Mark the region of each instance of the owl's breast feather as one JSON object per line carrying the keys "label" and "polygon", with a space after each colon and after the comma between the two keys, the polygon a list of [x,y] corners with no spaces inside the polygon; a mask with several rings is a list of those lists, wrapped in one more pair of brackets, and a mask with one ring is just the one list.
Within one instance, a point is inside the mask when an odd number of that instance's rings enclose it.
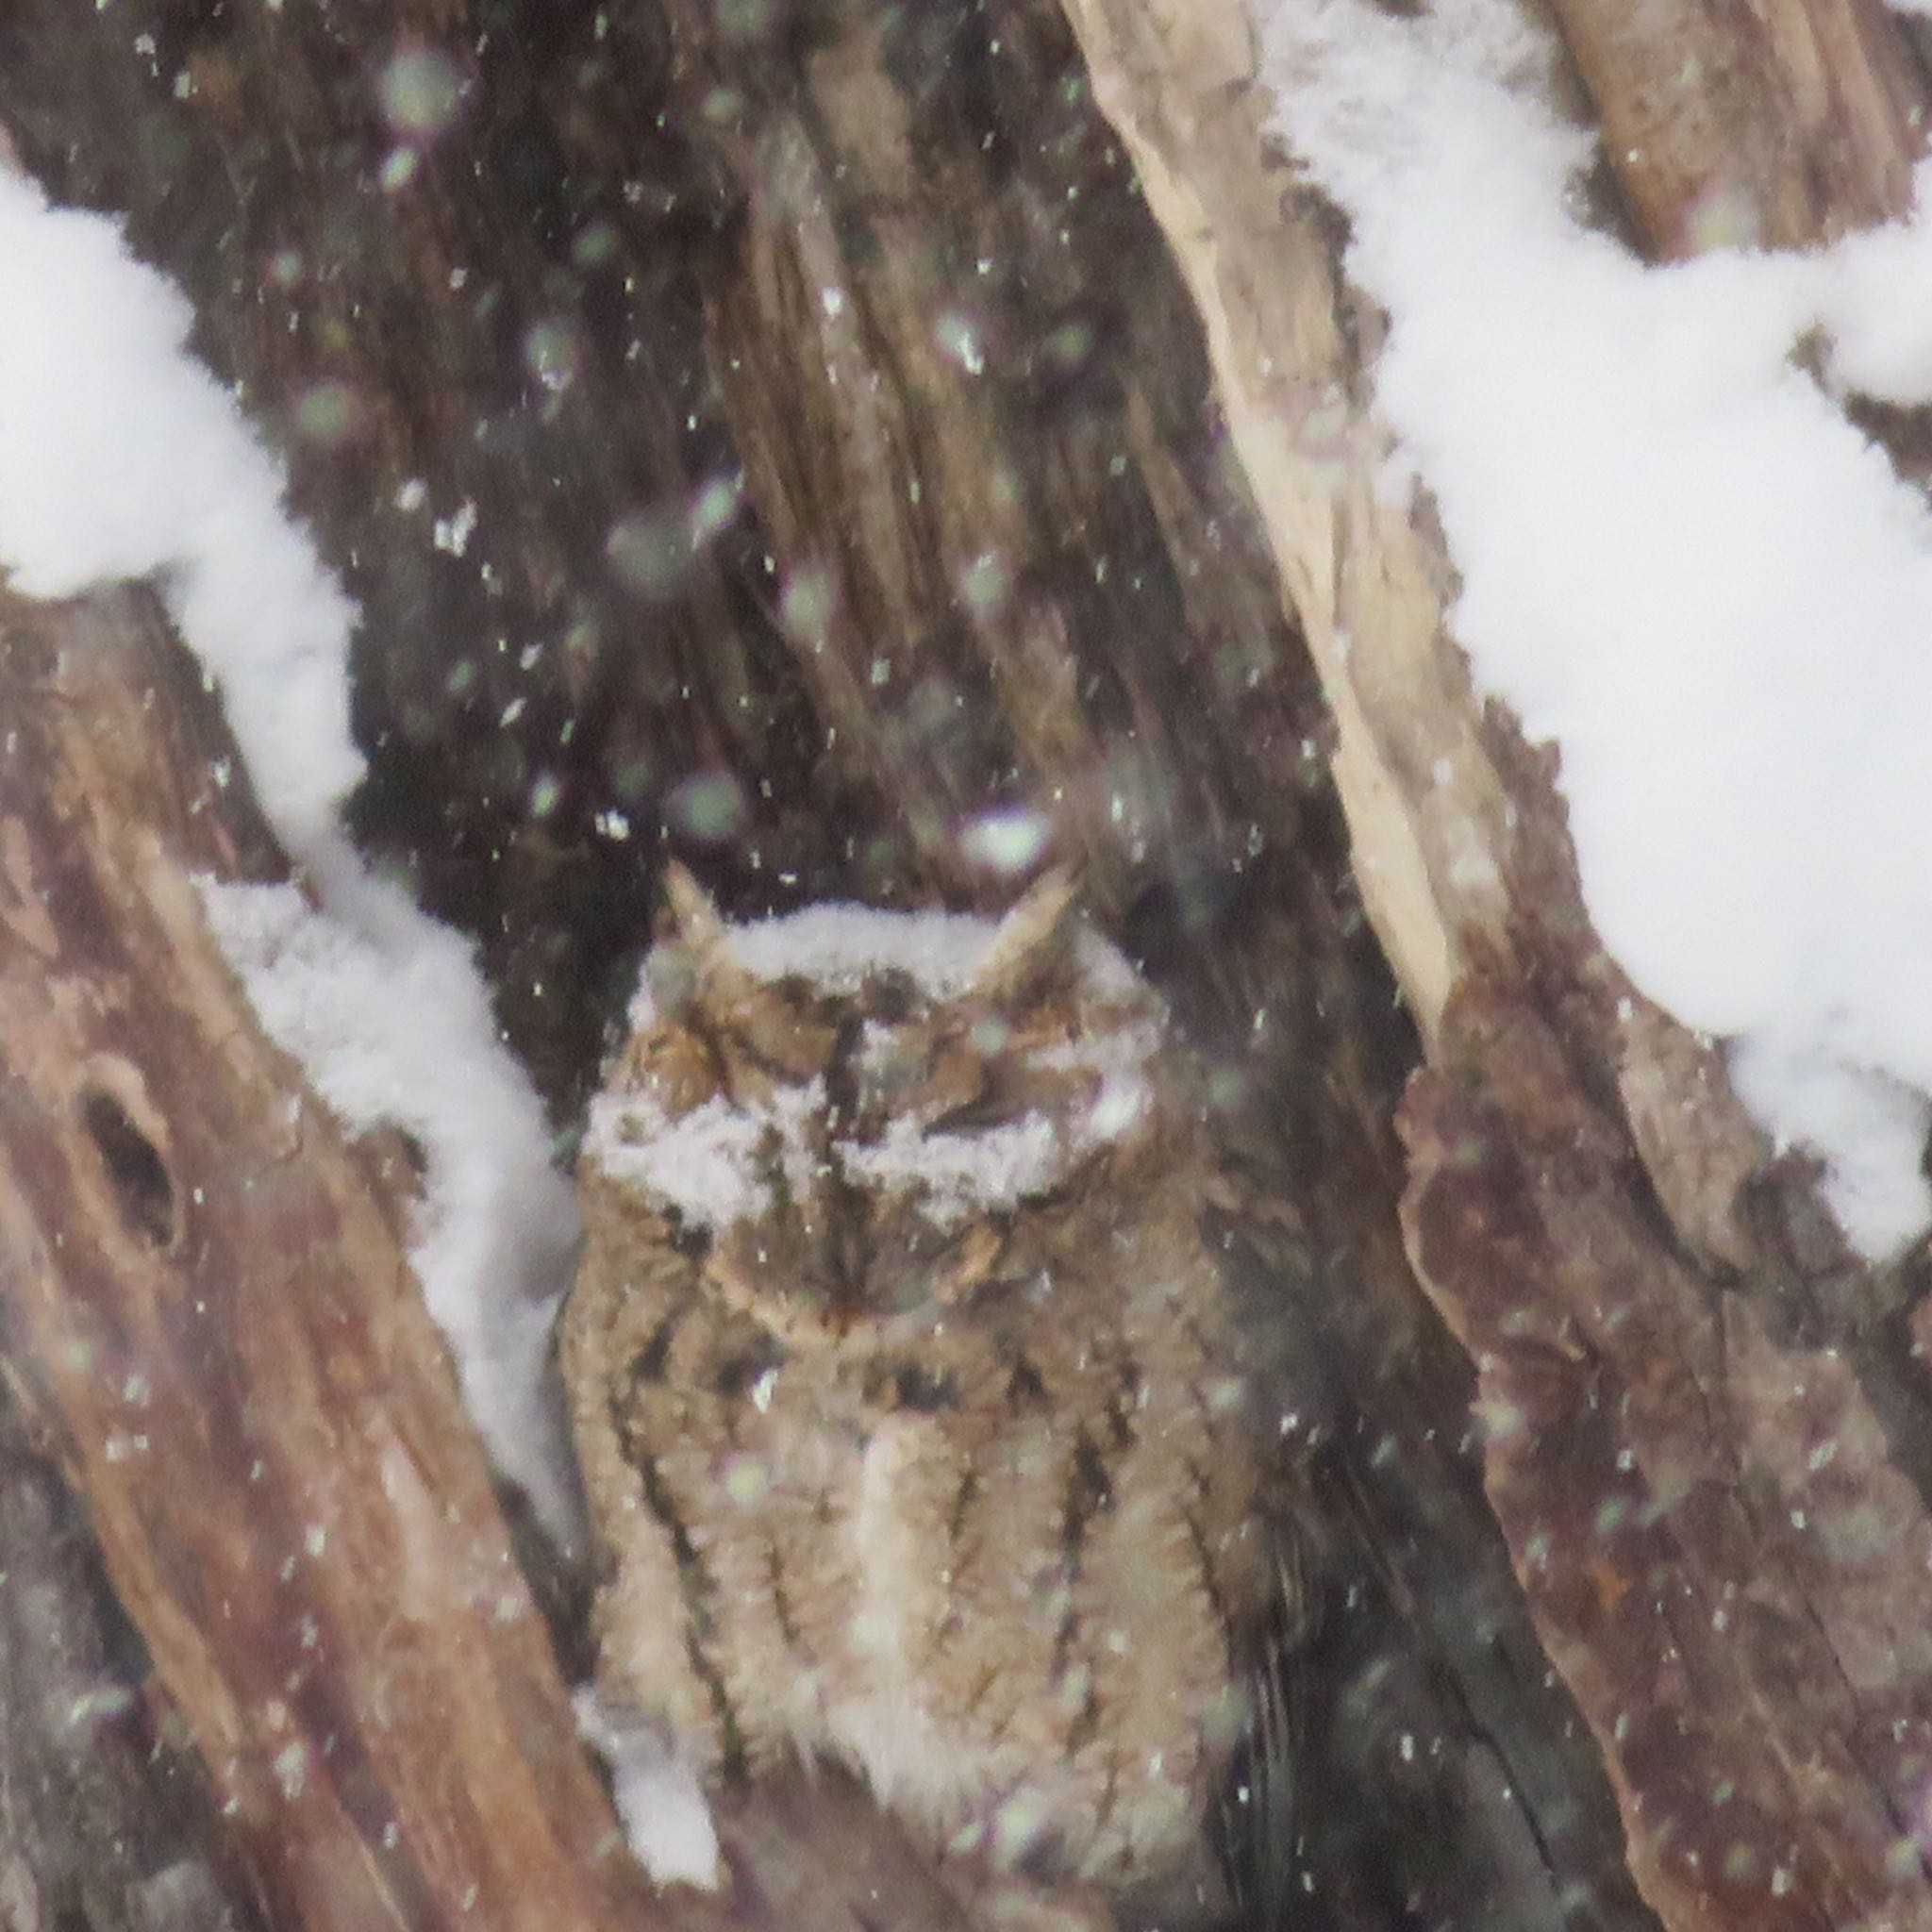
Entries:
{"label": "owl's breast feather", "polygon": [[950,1574],[944,1561],[949,1456],[940,1425],[929,1416],[888,1415],[871,1433],[860,1455],[855,1496],[842,1527],[855,1588],[848,1626],[848,1669],[833,1672],[825,1721],[839,1745],[863,1772],[881,1802],[920,1814],[936,1824],[956,1818],[986,1791],[993,1772],[987,1750],[958,1729],[938,1722],[924,1693],[920,1663],[951,1605]]}

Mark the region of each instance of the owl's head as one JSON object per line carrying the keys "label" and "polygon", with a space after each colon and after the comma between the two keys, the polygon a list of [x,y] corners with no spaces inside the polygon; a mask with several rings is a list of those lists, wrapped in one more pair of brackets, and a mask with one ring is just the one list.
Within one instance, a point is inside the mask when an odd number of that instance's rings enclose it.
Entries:
{"label": "owl's head", "polygon": [[917,1328],[991,1283],[1011,1289],[1013,1234],[1129,1169],[1159,1130],[1157,1063],[1166,1026],[1163,1005],[1123,958],[1077,919],[1069,876],[1050,873],[999,923],[943,913],[897,914],[835,905],[746,925],[728,925],[687,872],[674,866],[667,883],[673,930],[650,956],[631,1015],[632,1032],[592,1109],[585,1158],[596,1174],[663,1214],[712,1289],[793,1343],[847,1334],[861,1324]]}

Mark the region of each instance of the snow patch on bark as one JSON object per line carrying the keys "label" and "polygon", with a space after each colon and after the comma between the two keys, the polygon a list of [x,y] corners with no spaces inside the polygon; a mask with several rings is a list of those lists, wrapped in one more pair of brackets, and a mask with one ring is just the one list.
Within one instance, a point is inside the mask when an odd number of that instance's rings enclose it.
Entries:
{"label": "snow patch on bark", "polygon": [[284,476],[228,395],[186,351],[192,312],[178,289],[128,255],[116,224],[91,213],[53,208],[30,180],[0,170],[0,558],[23,592],[60,599],[115,580],[153,576],[181,636],[219,687],[258,797],[321,903],[315,911],[295,888],[209,887],[209,910],[275,1040],[305,1061],[320,1091],[354,1125],[392,1119],[419,1137],[427,1158],[426,1198],[411,1254],[430,1308],[450,1341],[478,1428],[498,1465],[525,1487],[556,1532],[575,1534],[575,1493],[557,1420],[542,1396],[549,1313],[566,1281],[577,1227],[574,1195],[552,1166],[550,1139],[536,1094],[499,1041],[483,982],[465,942],[368,872],[340,828],[339,805],[364,770],[349,731],[348,645],[357,612],[283,503]]}
{"label": "snow patch on bark", "polygon": [[[1390,337],[1374,374],[1378,403],[1436,501],[1463,588],[1451,620],[1483,687],[1509,702],[1534,738],[1557,741],[1585,893],[1604,941],[1641,987],[1690,1026],[1731,1040],[1742,1094],[1771,1132],[1824,1157],[1835,1209],[1868,1254],[1886,1254],[1932,1220],[1932,1196],[1918,1167],[1932,1085],[1932,763],[1924,751],[1932,691],[1932,518],[1841,410],[1845,388],[1907,403],[1932,393],[1932,163],[1920,171],[1918,215],[1812,255],[1718,250],[1689,261],[1650,267],[1584,224],[1576,180],[1593,144],[1546,105],[1551,46],[1507,0],[1441,0],[1416,19],[1394,18],[1358,0],[1252,0],[1287,146],[1351,220],[1348,272],[1390,314]],[[1824,378],[1806,368],[1806,349],[1823,341]]]}

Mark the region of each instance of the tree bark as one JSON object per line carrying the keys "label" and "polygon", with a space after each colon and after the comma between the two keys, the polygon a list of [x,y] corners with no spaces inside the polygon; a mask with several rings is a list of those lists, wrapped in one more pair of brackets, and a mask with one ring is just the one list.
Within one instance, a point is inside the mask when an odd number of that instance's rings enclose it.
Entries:
{"label": "tree bark", "polygon": [[412,868],[431,907],[480,936],[514,1037],[559,1108],[593,1079],[602,1024],[648,924],[659,809],[725,777],[772,872],[817,865],[813,725],[774,625],[757,530],[730,514],[736,463],[712,397],[685,262],[730,210],[681,127],[655,124],[665,37],[650,8],[602,8],[584,0],[429,0],[279,8],[135,0],[116,12],[12,0],[0,10],[0,113],[30,168],[58,199],[125,215],[131,244],[194,295],[197,351],[246,398],[257,427],[289,460],[291,505],[312,525],[366,617],[356,644],[357,728],[373,764],[357,820],[388,860]]}
{"label": "tree bark", "polygon": [[467,1891],[503,1925],[616,1925],[636,1912],[536,1614],[509,1554],[484,1469],[386,1213],[361,1162],[255,1024],[204,923],[192,874],[236,874],[262,862],[262,832],[216,774],[234,754],[208,699],[140,600],[42,612],[10,600],[3,613],[10,745],[0,813],[8,850],[0,1020],[8,1071],[0,1153],[7,1377],[82,1492],[114,1587],[192,1735],[274,1922],[318,1926],[410,1925],[455,1913]]}
{"label": "tree bark", "polygon": [[1601,120],[1607,158],[1652,246],[1666,259],[1693,255],[1716,246],[1805,248],[1904,214],[1911,203],[1911,174],[1925,101],[1925,82],[1896,17],[1871,0],[1763,0],[1739,8],[1699,0],[1550,0],[1569,50]]}

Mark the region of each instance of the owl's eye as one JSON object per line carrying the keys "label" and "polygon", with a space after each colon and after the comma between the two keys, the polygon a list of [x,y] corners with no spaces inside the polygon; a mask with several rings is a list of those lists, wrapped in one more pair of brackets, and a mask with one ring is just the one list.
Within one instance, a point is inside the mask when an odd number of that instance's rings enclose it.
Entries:
{"label": "owl's eye", "polygon": [[711,1035],[723,1042],[735,1069],[748,1064],[757,1074],[781,1083],[808,1079],[824,1071],[838,1034],[838,1017],[832,1001],[808,980],[792,974],[774,980],[756,982],[752,991]]}
{"label": "owl's eye", "polygon": [[690,1219],[680,1210],[673,1208],[668,1224],[668,1239],[675,1251],[689,1260],[702,1263],[710,1252],[715,1238],[712,1229],[699,1222]]}
{"label": "owl's eye", "polygon": [[772,1337],[760,1337],[757,1344],[726,1357],[713,1368],[712,1380],[717,1393],[729,1400],[746,1392],[766,1374],[781,1366],[785,1358],[785,1351]]}

